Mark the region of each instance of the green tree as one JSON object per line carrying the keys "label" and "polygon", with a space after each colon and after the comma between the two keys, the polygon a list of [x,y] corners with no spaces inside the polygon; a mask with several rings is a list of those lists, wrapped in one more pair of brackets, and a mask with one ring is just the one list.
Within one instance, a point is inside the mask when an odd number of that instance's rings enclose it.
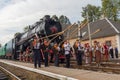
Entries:
{"label": "green tree", "polygon": [[16,32],[14,35],[15,38],[16,36],[22,34],[20,32]]}
{"label": "green tree", "polygon": [[54,14],[51,18],[56,21],[59,21],[58,17],[55,15]]}
{"label": "green tree", "polygon": [[89,21],[92,22],[99,19],[101,15],[101,11],[99,10],[102,8],[98,7],[97,7],[93,5],[88,4],[88,5],[82,8],[83,9],[82,14],[82,16],[86,21],[87,17],[87,13],[89,17]]}
{"label": "green tree", "polygon": [[29,31],[29,26],[25,26],[27,27],[24,27],[23,31],[24,29],[24,33],[25,32]]}
{"label": "green tree", "polygon": [[62,14],[59,18],[60,24],[61,22],[62,28],[63,30],[70,25],[71,25],[71,23],[68,17],[67,17],[63,15]]}
{"label": "green tree", "polygon": [[120,0],[102,0],[102,12],[104,16],[115,21],[117,21],[119,16],[118,17],[120,10],[119,12],[120,8]]}
{"label": "green tree", "polygon": [[81,21],[81,23],[86,23],[87,21],[87,19],[83,19],[85,20]]}
{"label": "green tree", "polygon": [[70,25],[71,23],[68,17],[67,17],[63,15],[62,14],[59,18],[59,20],[61,24],[65,24]]}

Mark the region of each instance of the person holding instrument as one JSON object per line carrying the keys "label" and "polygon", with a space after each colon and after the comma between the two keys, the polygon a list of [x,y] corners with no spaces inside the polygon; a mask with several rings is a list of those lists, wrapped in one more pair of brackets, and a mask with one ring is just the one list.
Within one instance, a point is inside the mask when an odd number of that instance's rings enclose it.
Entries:
{"label": "person holding instrument", "polygon": [[69,68],[70,68],[70,56],[71,46],[68,40],[67,39],[64,43],[64,47],[66,60],[66,67]]}
{"label": "person holding instrument", "polygon": [[59,67],[59,54],[60,48],[56,42],[53,47],[54,55],[55,57],[55,61],[54,62],[55,66]]}
{"label": "person holding instrument", "polygon": [[48,58],[49,46],[50,42],[48,41],[46,40],[48,39],[44,39],[42,47],[42,50],[44,58],[45,67],[48,67]]}
{"label": "person holding instrument", "polygon": [[33,44],[32,42],[33,46],[34,59],[34,67],[37,68],[37,62],[38,64],[39,69],[41,66],[41,61],[42,57],[41,56],[42,54],[40,50],[41,48],[41,43],[37,35],[35,35],[34,37]]}

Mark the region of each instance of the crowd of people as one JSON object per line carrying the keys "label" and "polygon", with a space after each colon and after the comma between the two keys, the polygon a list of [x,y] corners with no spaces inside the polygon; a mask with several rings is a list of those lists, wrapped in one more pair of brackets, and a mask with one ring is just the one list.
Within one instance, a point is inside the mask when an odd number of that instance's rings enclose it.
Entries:
{"label": "crowd of people", "polygon": [[77,40],[76,41],[73,47],[75,51],[77,63],[78,65],[82,65],[82,63],[83,61],[81,60],[84,60],[86,64],[91,64],[92,61],[93,63],[93,61],[97,63],[97,66],[100,66],[101,62],[106,62],[111,59],[114,59],[115,57],[118,58],[118,51],[117,47],[112,48],[114,47],[112,45],[108,46],[104,43],[102,44],[99,43],[101,42],[95,41],[94,42],[93,46],[90,47],[89,43],[85,43],[84,45],[79,42],[81,41]]}
{"label": "crowd of people", "polygon": [[[82,44],[79,40],[76,40],[73,46],[72,47],[69,41],[69,40],[64,41],[64,42],[61,47],[60,47],[58,43],[54,43],[51,47],[50,45],[50,41],[49,41],[46,39],[45,39],[42,41],[38,38],[35,36],[33,41],[32,44],[32,50],[29,45],[24,52],[20,52],[19,59],[21,61],[27,61],[34,62],[34,67],[37,68],[37,63],[39,68],[40,66],[41,68],[41,63],[43,60],[45,67],[48,67],[49,66],[49,62],[54,62],[54,65],[58,67],[59,65],[60,52],[61,53],[62,53],[64,57],[65,59],[65,67],[69,68],[70,66],[70,60],[71,56],[75,58],[77,62],[77,65],[80,66],[81,66],[83,62],[84,62],[89,65],[89,63],[90,65],[93,61],[97,63],[97,66],[101,66],[100,65],[102,61],[107,62],[109,59],[118,58],[118,51],[117,47],[113,48],[112,45],[108,46],[105,44],[101,44],[97,41],[94,41],[94,42],[93,46],[90,46],[89,43]],[[61,51],[62,49],[62,52]]]}

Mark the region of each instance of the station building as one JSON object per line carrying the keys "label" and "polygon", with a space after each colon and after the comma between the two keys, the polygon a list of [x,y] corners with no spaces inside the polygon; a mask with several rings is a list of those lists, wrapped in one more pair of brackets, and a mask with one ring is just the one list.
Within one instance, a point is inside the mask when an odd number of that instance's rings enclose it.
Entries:
{"label": "station building", "polygon": [[[116,22],[112,20],[106,18],[104,19],[98,20],[94,22],[90,22],[89,24],[90,26],[90,30],[92,42],[92,45],[94,41],[96,41],[100,42],[100,44],[106,43],[109,47],[111,45],[114,47],[112,48],[117,47],[119,51],[120,54],[120,22]],[[78,39],[80,34],[81,34],[82,38],[80,38],[81,42],[84,43],[89,43],[88,29],[88,25],[85,26],[79,30],[77,31],[76,32],[73,36],[73,33],[72,36],[70,35],[71,36],[70,41],[71,44],[73,45],[76,39]],[[78,26],[76,25],[77,26],[73,26],[71,30],[71,32],[75,29],[77,28],[78,30]]]}

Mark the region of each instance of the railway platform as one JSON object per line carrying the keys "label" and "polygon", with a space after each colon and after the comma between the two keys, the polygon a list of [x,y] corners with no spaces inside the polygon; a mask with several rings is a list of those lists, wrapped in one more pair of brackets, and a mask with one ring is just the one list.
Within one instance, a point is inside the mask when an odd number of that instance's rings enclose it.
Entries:
{"label": "railway platform", "polygon": [[120,80],[120,74],[105,73],[100,71],[97,72],[93,71],[86,70],[80,69],[73,69],[69,68],[57,67],[54,66],[44,67],[43,64],[41,68],[34,69],[36,68],[34,68],[32,63],[26,63],[17,61],[5,60],[0,59],[0,63],[2,63],[12,66],[18,67],[29,71],[36,72],[36,73],[44,75],[55,78],[59,80]]}

